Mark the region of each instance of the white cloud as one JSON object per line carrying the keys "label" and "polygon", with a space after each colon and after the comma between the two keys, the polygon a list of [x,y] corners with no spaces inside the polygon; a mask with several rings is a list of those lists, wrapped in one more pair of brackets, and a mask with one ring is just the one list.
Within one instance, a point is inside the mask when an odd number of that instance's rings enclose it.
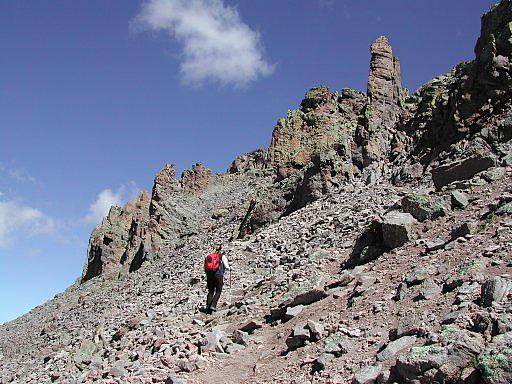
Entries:
{"label": "white cloud", "polygon": [[112,205],[121,205],[123,191],[114,192],[109,189],[104,189],[98,196],[95,202],[91,204],[89,208],[89,212],[85,218],[86,223],[87,222],[96,224],[102,221],[102,220],[108,213]]}
{"label": "white cloud", "polygon": [[39,210],[12,200],[0,201],[0,248],[5,248],[13,245],[18,238],[22,237],[46,234],[54,234],[57,228],[57,222],[53,219],[46,216]]}
{"label": "white cloud", "polygon": [[242,21],[236,8],[224,4],[222,0],[149,0],[144,2],[141,11],[136,17],[133,24],[136,28],[157,31],[163,30],[168,32],[171,38],[176,38],[183,46],[181,57],[180,71],[184,82],[197,85],[207,80],[213,81],[225,85],[244,86],[262,76],[270,75],[275,68],[264,59],[259,33],[253,30]]}
{"label": "white cloud", "polygon": [[130,182],[128,187],[121,185],[115,192],[110,189],[106,189],[99,193],[95,201],[90,205],[88,213],[83,220],[88,223],[96,224],[100,223],[107,214],[113,205],[121,206],[130,199],[135,197],[140,191],[135,182]]}
{"label": "white cloud", "polygon": [[5,173],[12,178],[19,182],[26,183],[26,182],[35,183],[37,180],[25,170],[9,167],[4,164],[0,163],[0,171],[4,172]]}

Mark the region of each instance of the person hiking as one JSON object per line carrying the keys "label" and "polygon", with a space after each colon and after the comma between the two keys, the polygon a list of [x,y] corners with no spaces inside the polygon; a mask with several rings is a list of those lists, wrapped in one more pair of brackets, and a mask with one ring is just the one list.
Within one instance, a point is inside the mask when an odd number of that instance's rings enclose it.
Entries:
{"label": "person hiking", "polygon": [[226,256],[222,254],[221,245],[215,247],[214,252],[207,255],[205,258],[204,266],[207,279],[207,287],[208,291],[206,303],[206,313],[211,314],[217,310],[217,304],[221,294],[224,282],[224,275],[226,271],[230,270],[229,262]]}

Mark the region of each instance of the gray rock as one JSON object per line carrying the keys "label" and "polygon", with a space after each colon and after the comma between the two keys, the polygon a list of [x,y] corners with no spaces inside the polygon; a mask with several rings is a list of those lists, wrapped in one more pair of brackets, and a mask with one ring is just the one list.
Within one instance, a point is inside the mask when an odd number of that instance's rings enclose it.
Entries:
{"label": "gray rock", "polygon": [[303,305],[299,305],[292,307],[288,307],[284,316],[283,315],[283,320],[286,321],[290,320],[295,317],[301,313],[304,307]]}
{"label": "gray rock", "polygon": [[419,297],[422,299],[429,300],[433,298],[438,297],[442,292],[442,287],[435,283],[436,282],[432,279],[427,279],[421,284],[419,292]]}
{"label": "gray rock", "polygon": [[427,253],[428,252],[433,252],[444,248],[446,243],[444,240],[440,239],[433,239],[435,240],[430,240],[425,243]]}
{"label": "gray rock", "polygon": [[432,178],[435,186],[438,189],[455,181],[461,181],[470,179],[478,173],[487,169],[495,166],[497,162],[496,157],[492,154],[492,150],[486,143],[479,142],[478,144],[482,148],[475,148],[473,154],[463,159],[457,160],[437,167],[432,169]]}
{"label": "gray rock", "polygon": [[[448,352],[447,348],[435,345],[431,345],[427,346],[412,347],[405,353],[398,355],[395,367],[396,373],[399,379],[398,382],[408,382],[414,380],[417,382],[421,382],[420,380],[427,371],[439,369],[448,359]],[[429,382],[428,380],[424,380],[424,382]]]}
{"label": "gray rock", "polygon": [[477,368],[481,374],[485,383],[490,384],[512,383],[512,332],[508,332],[494,337],[492,341],[477,358]]}
{"label": "gray rock", "polygon": [[382,364],[378,363],[378,364],[361,368],[358,372],[356,372],[352,380],[352,384],[374,384],[382,371]]}
{"label": "gray rock", "polygon": [[204,337],[201,347],[201,351],[205,351],[224,352],[222,347],[220,341],[226,334],[218,328],[215,328]]}
{"label": "gray rock", "polygon": [[431,196],[422,194],[414,194],[406,196],[402,199],[401,205],[404,212],[409,213],[416,219],[419,221],[432,220],[445,215],[445,209],[443,205],[440,200],[432,198]]}
{"label": "gray rock", "polygon": [[398,301],[402,300],[407,296],[408,292],[408,288],[406,283],[400,283],[397,288],[396,291],[396,293],[394,297],[394,300]]}
{"label": "gray rock", "polygon": [[389,343],[382,351],[377,354],[377,361],[384,361],[392,359],[396,356],[397,353],[404,349],[408,348],[412,346],[416,343],[417,337],[415,336],[404,336],[400,338]]}
{"label": "gray rock", "polygon": [[396,332],[396,337],[400,338],[404,336],[420,335],[423,333],[422,320],[421,316],[417,313],[412,311],[406,311],[399,316],[398,321]]}
{"label": "gray rock", "polygon": [[508,202],[510,203],[506,203],[500,206],[495,212],[496,215],[504,216],[505,215],[512,215],[512,202]]}
{"label": "gray rock", "polygon": [[408,274],[406,276],[405,280],[408,286],[416,285],[421,283],[427,279],[431,277],[430,276],[434,274],[434,268],[430,267],[418,267]]}
{"label": "gray rock", "polygon": [[382,225],[382,229],[384,244],[391,249],[399,247],[405,244],[411,240],[411,234],[412,228],[416,221],[412,215],[408,213],[402,213],[397,211],[393,211],[385,215]]}
{"label": "gray rock", "polygon": [[505,299],[511,291],[512,287],[512,283],[509,279],[500,277],[501,276],[495,276],[482,284],[481,291],[481,296],[480,300],[483,306],[488,307],[492,306],[494,303],[498,303]]}
{"label": "gray rock", "polygon": [[312,320],[308,320],[307,323],[307,327],[310,331],[312,341],[317,341],[321,339],[324,331],[324,326],[321,324]]}
{"label": "gray rock", "polygon": [[81,342],[73,358],[74,363],[80,368],[91,363],[92,358],[97,349],[95,344],[89,340],[85,339],[81,341]]}
{"label": "gray rock", "polygon": [[344,354],[348,352],[351,348],[350,342],[347,337],[340,336],[334,335],[330,335],[324,340],[324,344],[323,351],[326,353],[331,354],[337,357],[339,357]]}
{"label": "gray rock", "polygon": [[111,368],[110,367],[109,373],[112,377],[116,377],[121,378],[127,375],[127,372],[125,368],[121,365],[116,365]]}
{"label": "gray rock", "polygon": [[186,384],[188,383],[187,379],[183,378],[176,377],[174,376],[170,376],[165,380],[164,384]]}
{"label": "gray rock", "polygon": [[455,227],[452,229],[451,238],[454,240],[460,237],[464,237],[468,235],[472,235],[476,233],[478,230],[478,224],[475,222],[465,222],[460,225]]}
{"label": "gray rock", "polygon": [[298,348],[304,346],[305,342],[310,339],[310,332],[307,328],[305,323],[298,323],[294,328],[290,336],[286,340],[286,344],[289,350],[293,350]]}
{"label": "gray rock", "polygon": [[482,172],[481,177],[488,182],[491,183],[491,182],[503,179],[506,175],[506,169],[502,167],[494,167]]}
{"label": "gray rock", "polygon": [[451,204],[452,208],[459,208],[463,209],[467,207],[469,205],[469,201],[466,195],[462,192],[456,190],[451,192]]}
{"label": "gray rock", "polygon": [[247,346],[249,342],[249,338],[247,333],[244,332],[239,330],[234,330],[233,333],[232,338],[233,342],[244,346]]}
{"label": "gray rock", "polygon": [[194,371],[198,369],[197,365],[196,365],[195,361],[194,361],[190,359],[185,359],[187,360],[181,360],[178,362],[178,366],[181,371],[183,372],[187,372],[189,373]]}

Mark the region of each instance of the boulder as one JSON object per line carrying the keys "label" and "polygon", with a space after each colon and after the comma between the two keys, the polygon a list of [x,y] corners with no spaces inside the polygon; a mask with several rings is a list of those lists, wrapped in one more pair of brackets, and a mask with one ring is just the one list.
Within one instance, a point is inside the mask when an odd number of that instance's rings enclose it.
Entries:
{"label": "boulder", "polygon": [[[469,379],[474,377],[475,370],[473,364],[476,358],[484,348],[484,341],[481,335],[470,331],[459,329],[453,326],[443,326],[438,334],[433,335],[429,341],[429,345],[418,347],[413,347],[398,356],[394,369],[395,381],[402,383],[452,383],[453,377],[463,378],[467,378],[469,381],[460,381],[474,383]],[[439,342],[434,343],[435,338]]]}
{"label": "boulder", "polygon": [[391,249],[399,247],[405,244],[411,240],[412,232],[412,228],[416,221],[412,215],[408,213],[403,213],[396,211],[392,211],[384,216],[382,226],[382,231],[384,244]]}
{"label": "boulder", "polygon": [[374,384],[382,371],[382,364],[379,363],[375,365],[366,366],[357,371],[353,377],[352,384]]}
{"label": "boulder", "polygon": [[470,144],[469,152],[467,157],[443,164],[432,169],[432,177],[435,187],[439,189],[453,182],[467,180],[473,178],[476,174],[489,168],[493,167],[497,164],[497,160],[490,146],[482,140],[476,140]]}
{"label": "boulder", "polygon": [[283,320],[286,321],[290,320],[295,317],[301,313],[304,307],[303,305],[299,305],[292,307],[288,307],[286,310],[286,312],[283,317]]}
{"label": "boulder", "polygon": [[421,299],[429,300],[433,298],[438,297],[442,292],[442,287],[437,284],[433,279],[430,278],[426,280],[420,285],[419,293],[418,297]]}
{"label": "boulder", "polygon": [[496,276],[484,282],[481,287],[481,293],[480,300],[481,304],[485,307],[489,307],[504,300],[510,293],[512,289],[512,280],[498,276]]}
{"label": "boulder", "polygon": [[206,351],[220,352],[224,352],[220,340],[225,337],[225,333],[215,326],[210,333],[206,334],[206,335],[202,341],[201,346],[201,352]]}
{"label": "boulder", "polygon": [[490,384],[512,383],[512,332],[507,333],[495,336],[492,341],[477,358],[476,365],[485,383]]}
{"label": "boulder", "polygon": [[498,208],[495,212],[496,215],[504,216],[505,215],[512,215],[512,202],[508,202],[498,207]]}
{"label": "boulder", "polygon": [[464,237],[468,235],[472,235],[476,233],[478,230],[478,224],[475,222],[466,222],[452,228],[451,236],[452,240],[454,240],[460,237]]}
{"label": "boulder", "polygon": [[407,213],[410,213],[413,217],[419,221],[432,220],[445,215],[445,208],[440,200],[434,199],[428,195],[422,194],[413,194],[404,197],[401,202],[402,210]]}
{"label": "boulder", "polygon": [[305,323],[298,323],[294,328],[291,334],[286,340],[286,345],[290,351],[304,346],[305,342],[310,339],[310,332]]}
{"label": "boulder", "polygon": [[404,349],[408,348],[412,346],[416,343],[417,337],[415,336],[404,336],[396,340],[390,342],[382,351],[377,354],[377,361],[384,361],[392,359],[396,356],[397,353]]}
{"label": "boulder", "polygon": [[466,195],[462,192],[455,190],[456,191],[452,191],[450,196],[451,198],[451,203],[452,209],[458,208],[462,209],[466,208],[469,204],[469,201]]}
{"label": "boulder", "polygon": [[324,326],[321,324],[312,320],[308,320],[307,323],[307,327],[310,331],[312,341],[317,341],[321,339],[323,335],[324,330]]}

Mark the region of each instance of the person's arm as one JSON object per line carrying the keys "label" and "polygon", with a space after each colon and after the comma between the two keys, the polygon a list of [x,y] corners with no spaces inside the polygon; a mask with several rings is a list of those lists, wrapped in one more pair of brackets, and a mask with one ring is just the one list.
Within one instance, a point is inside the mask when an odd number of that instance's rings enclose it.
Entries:
{"label": "person's arm", "polygon": [[222,260],[223,265],[225,270],[230,270],[230,267],[227,257],[223,255]]}

